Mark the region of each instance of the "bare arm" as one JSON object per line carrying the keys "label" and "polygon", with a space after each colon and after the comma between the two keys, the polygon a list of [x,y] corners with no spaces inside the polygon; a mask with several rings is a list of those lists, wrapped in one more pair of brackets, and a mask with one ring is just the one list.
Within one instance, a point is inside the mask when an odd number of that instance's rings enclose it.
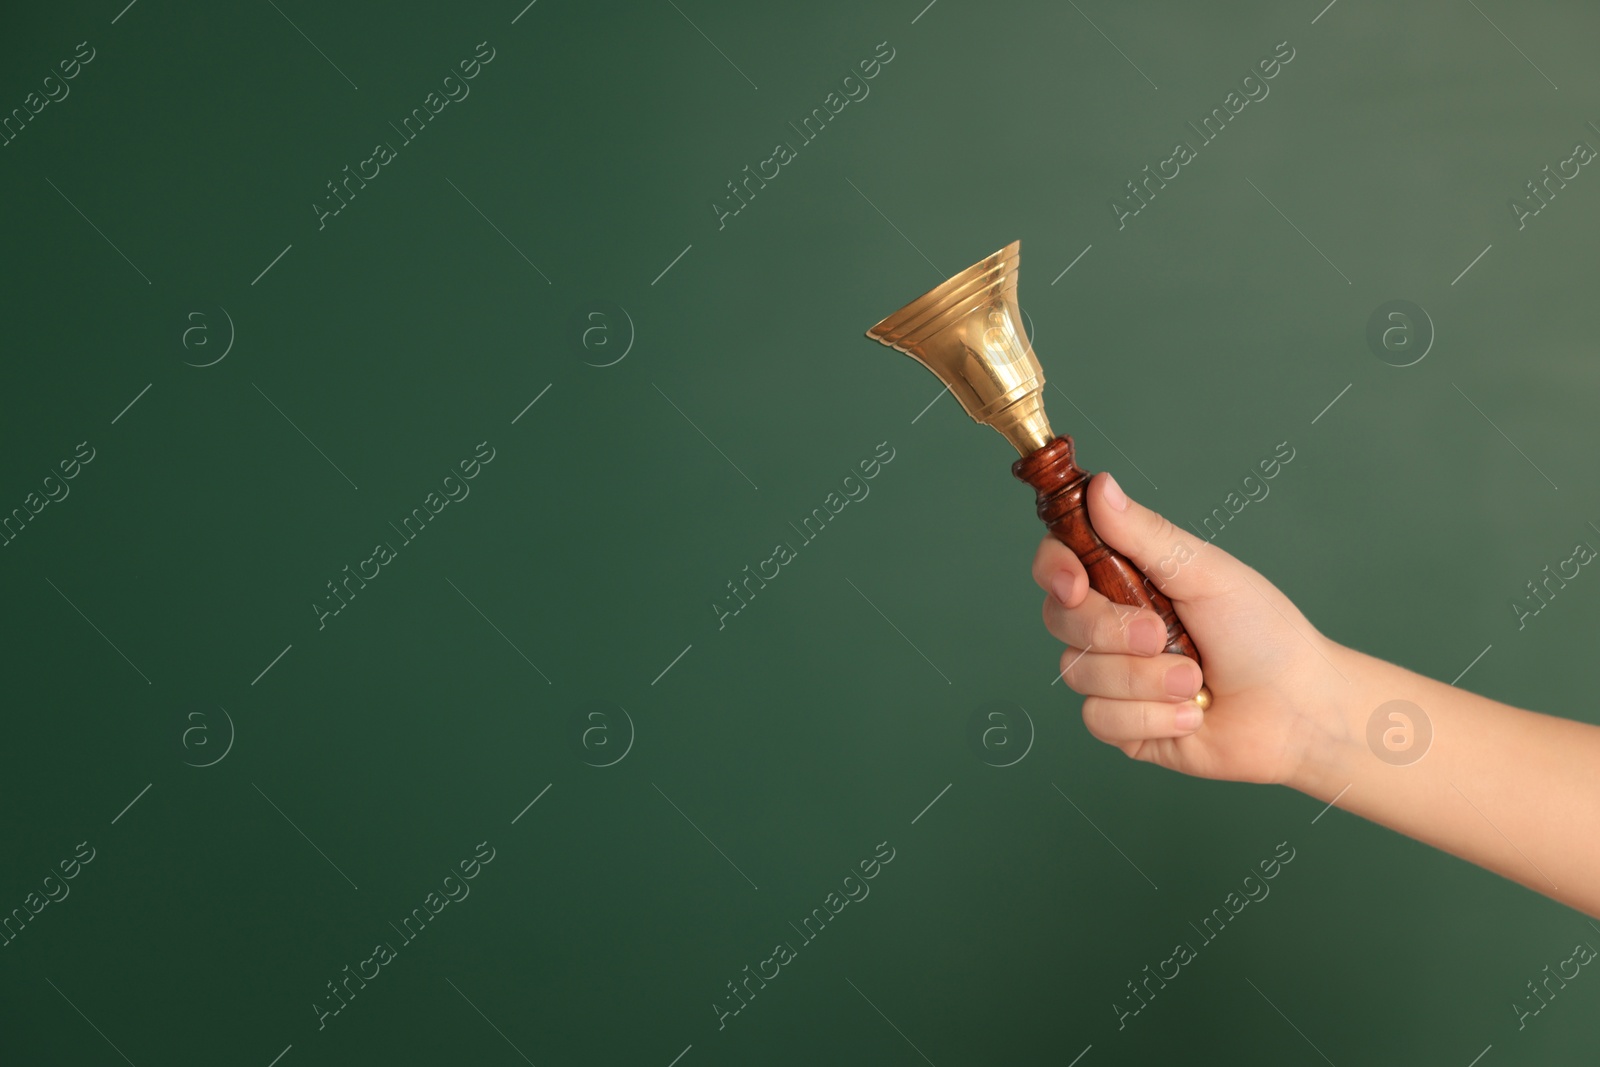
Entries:
{"label": "bare arm", "polygon": [[1066,682],[1085,696],[1083,715],[1090,733],[1139,759],[1198,776],[1286,785],[1491,870],[1592,916],[1600,917],[1600,727],[1519,709],[1479,696],[1339,645],[1318,632],[1280,591],[1249,566],[1128,499],[1107,474],[1100,474],[1089,488],[1091,518],[1102,538],[1137,564],[1171,599],[1202,654],[1214,703],[1203,713],[1189,701],[1201,684],[1201,671],[1185,658],[1159,651],[1165,630],[1153,614],[1119,607],[1089,589],[1081,564],[1066,548],[1047,536],[1034,560],[1034,578],[1046,590],[1045,623],[1068,646],[1060,659]]}
{"label": "bare arm", "polygon": [[[1357,691],[1286,784],[1326,801],[1342,793],[1338,806],[1500,874],[1588,914],[1600,918],[1600,727],[1511,707],[1345,648],[1338,650]],[[1429,716],[1433,735],[1429,751],[1415,764],[1393,765],[1375,757],[1368,744],[1367,722],[1372,710],[1396,698],[1414,704]]]}

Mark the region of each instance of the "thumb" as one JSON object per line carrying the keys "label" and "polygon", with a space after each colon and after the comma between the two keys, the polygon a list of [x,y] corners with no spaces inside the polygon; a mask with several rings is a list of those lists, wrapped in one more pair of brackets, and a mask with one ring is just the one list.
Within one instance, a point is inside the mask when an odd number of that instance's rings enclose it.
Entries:
{"label": "thumb", "polygon": [[1133,562],[1157,588],[1174,601],[1198,601],[1226,595],[1240,582],[1244,565],[1234,557],[1173,524],[1168,519],[1130,499],[1109,472],[1094,475],[1086,493],[1092,526],[1103,541]]}

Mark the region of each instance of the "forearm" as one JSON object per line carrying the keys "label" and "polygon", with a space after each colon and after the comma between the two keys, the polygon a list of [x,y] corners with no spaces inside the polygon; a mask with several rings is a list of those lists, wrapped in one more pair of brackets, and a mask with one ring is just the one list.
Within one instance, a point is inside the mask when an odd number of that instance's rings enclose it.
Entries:
{"label": "forearm", "polygon": [[[1600,727],[1513,708],[1337,645],[1330,654],[1350,683],[1332,682],[1335,713],[1288,785],[1344,809],[1481,866],[1596,917],[1600,917]],[[1424,711],[1433,734],[1423,758],[1410,763],[1385,761],[1369,745],[1369,720],[1378,707],[1395,700],[1408,701]]]}

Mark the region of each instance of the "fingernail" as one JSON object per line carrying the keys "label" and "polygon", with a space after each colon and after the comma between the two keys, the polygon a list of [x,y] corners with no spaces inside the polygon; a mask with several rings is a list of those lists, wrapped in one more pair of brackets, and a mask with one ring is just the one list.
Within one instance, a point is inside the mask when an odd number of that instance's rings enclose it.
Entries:
{"label": "fingernail", "polygon": [[1069,604],[1075,582],[1072,577],[1063,573],[1054,577],[1051,584],[1053,595],[1063,604]]}
{"label": "fingernail", "polygon": [[1194,697],[1200,686],[1199,669],[1194,664],[1185,662],[1175,665],[1169,669],[1165,676],[1165,687],[1170,695],[1180,697]]}
{"label": "fingernail", "polygon": [[1204,715],[1200,708],[1191,704],[1187,704],[1180,707],[1175,714],[1175,727],[1179,730],[1186,732],[1192,732],[1202,724]]}
{"label": "fingernail", "polygon": [[1128,504],[1128,499],[1112,475],[1108,473],[1104,482],[1103,495],[1107,502],[1115,511],[1125,511]]}
{"label": "fingernail", "polygon": [[[1165,629],[1154,619],[1146,616],[1133,621],[1129,628],[1129,645],[1134,652],[1146,655],[1154,655],[1165,647],[1166,635]],[[1192,695],[1192,691],[1177,695]]]}

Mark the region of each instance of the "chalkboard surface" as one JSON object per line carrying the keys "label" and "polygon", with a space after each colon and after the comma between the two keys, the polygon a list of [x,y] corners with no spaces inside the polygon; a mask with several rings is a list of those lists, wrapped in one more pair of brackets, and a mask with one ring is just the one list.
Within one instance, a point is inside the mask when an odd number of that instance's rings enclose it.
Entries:
{"label": "chalkboard surface", "polygon": [[[0,44],[4,253],[0,588],[7,609],[0,1061],[23,1064],[642,1064],[1575,1063],[1594,1056],[1600,990],[1573,985],[1520,1030],[1513,1002],[1594,928],[1572,909],[1288,789],[1187,779],[1129,759],[1085,733],[1028,569],[1041,533],[1005,442],[969,420],[924,369],[862,336],[877,319],[1014,238],[1022,241],[1020,289],[1056,428],[1139,499],[1261,569],[1336,640],[1513,704],[1597,722],[1589,674],[1600,583],[1580,578],[1528,618],[1526,584],[1600,532],[1595,435],[1600,21],[1591,5],[1470,0],[1408,4],[817,3],[209,4],[116,0],[13,11]],[[1196,928],[1259,862],[1279,861],[1271,892],[1208,938]],[[1143,978],[1187,938],[1198,956],[1131,1015]],[[1281,451],[1294,457],[1241,507],[1241,480]]]}

